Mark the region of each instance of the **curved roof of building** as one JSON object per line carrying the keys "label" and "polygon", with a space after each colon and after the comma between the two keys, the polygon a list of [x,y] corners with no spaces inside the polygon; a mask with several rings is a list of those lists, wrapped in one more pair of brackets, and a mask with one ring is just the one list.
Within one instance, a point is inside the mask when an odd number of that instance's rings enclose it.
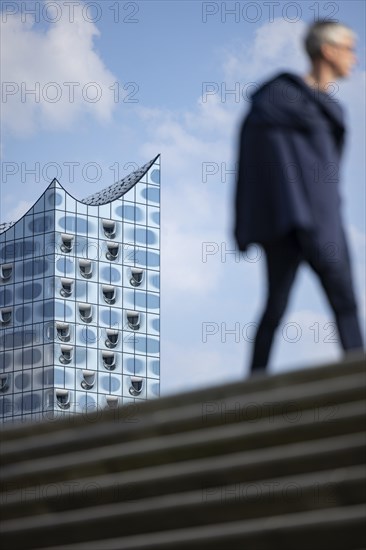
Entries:
{"label": "curved roof of building", "polygon": [[[91,206],[97,206],[106,204],[115,200],[121,197],[135,185],[136,185],[156,161],[159,156],[159,154],[144,165],[117,182],[104,189],[89,196],[84,199],[74,199]],[[17,222],[6,222],[4,223],[0,223],[0,234],[4,232]]]}
{"label": "curved roof of building", "polygon": [[157,155],[156,157],[138,169],[134,171],[124,178],[99,192],[95,193],[80,201],[81,202],[88,205],[95,206],[106,204],[115,200],[121,197],[139,181],[152,166],[158,157]]}

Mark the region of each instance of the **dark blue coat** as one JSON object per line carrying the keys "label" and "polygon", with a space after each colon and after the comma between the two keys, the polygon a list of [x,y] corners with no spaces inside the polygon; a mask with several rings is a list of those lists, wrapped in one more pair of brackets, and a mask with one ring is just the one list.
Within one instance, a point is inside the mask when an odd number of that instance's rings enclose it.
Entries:
{"label": "dark blue coat", "polygon": [[319,246],[325,246],[329,243],[339,244],[344,242],[344,236],[340,208],[339,183],[339,167],[344,141],[345,130],[342,109],[334,95],[314,90],[295,74],[281,73],[266,83],[252,95],[252,106],[241,127],[239,153],[239,164],[235,202],[235,238],[240,249],[245,250],[250,243],[261,243],[272,240],[297,227],[312,229],[316,235]]}

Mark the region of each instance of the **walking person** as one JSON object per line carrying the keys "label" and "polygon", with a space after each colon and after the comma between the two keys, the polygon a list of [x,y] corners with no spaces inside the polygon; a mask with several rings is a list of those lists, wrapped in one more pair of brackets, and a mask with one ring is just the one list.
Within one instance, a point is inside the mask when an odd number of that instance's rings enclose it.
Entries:
{"label": "walking person", "polygon": [[352,30],[343,24],[324,20],[309,26],[305,39],[305,48],[310,60],[311,68],[305,76],[287,72],[279,74],[260,87],[252,96],[251,108],[242,125],[240,134],[239,163],[235,201],[235,238],[240,250],[245,251],[250,243],[259,243],[265,252],[267,283],[267,298],[255,337],[250,367],[251,372],[263,372],[268,363],[275,333],[284,314],[299,265],[304,261],[308,263],[318,278],[333,311],[342,348],[346,351],[362,349],[363,343],[358,317],[348,246],[343,225],[339,187],[339,171],[345,136],[343,113],[335,93],[335,80],[349,76],[356,59],[354,51],[355,36]]}

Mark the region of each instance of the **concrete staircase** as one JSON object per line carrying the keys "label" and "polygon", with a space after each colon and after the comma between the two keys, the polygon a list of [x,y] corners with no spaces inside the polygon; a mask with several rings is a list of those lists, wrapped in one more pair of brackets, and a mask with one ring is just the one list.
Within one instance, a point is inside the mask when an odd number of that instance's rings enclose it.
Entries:
{"label": "concrete staircase", "polygon": [[271,376],[258,376],[249,380],[159,399],[92,414],[33,424],[5,425],[2,429],[1,462],[1,549],[6,550],[46,549],[51,550],[209,549],[214,550],[366,550],[366,517],[365,356],[349,355],[345,361]]}

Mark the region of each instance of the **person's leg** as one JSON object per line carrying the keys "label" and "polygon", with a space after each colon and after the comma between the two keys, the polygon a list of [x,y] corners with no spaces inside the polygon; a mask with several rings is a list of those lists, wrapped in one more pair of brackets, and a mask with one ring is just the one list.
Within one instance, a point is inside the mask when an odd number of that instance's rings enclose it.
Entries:
{"label": "person's leg", "polygon": [[266,259],[267,283],[267,298],[264,310],[259,323],[255,338],[250,368],[251,373],[263,371],[267,365],[275,332],[284,313],[287,305],[290,291],[295,278],[296,272],[301,260],[301,255],[299,251],[297,240],[292,232],[280,239],[263,245]]}
{"label": "person's leg", "polygon": [[359,349],[363,349],[363,342],[357,312],[357,305],[354,290],[351,269],[349,252],[345,236],[342,229],[339,242],[336,247],[335,243],[328,243],[330,246],[320,246],[316,241],[312,234],[305,231],[297,231],[297,237],[305,259],[317,275],[325,292],[330,305],[334,313],[342,348],[346,351]]}

